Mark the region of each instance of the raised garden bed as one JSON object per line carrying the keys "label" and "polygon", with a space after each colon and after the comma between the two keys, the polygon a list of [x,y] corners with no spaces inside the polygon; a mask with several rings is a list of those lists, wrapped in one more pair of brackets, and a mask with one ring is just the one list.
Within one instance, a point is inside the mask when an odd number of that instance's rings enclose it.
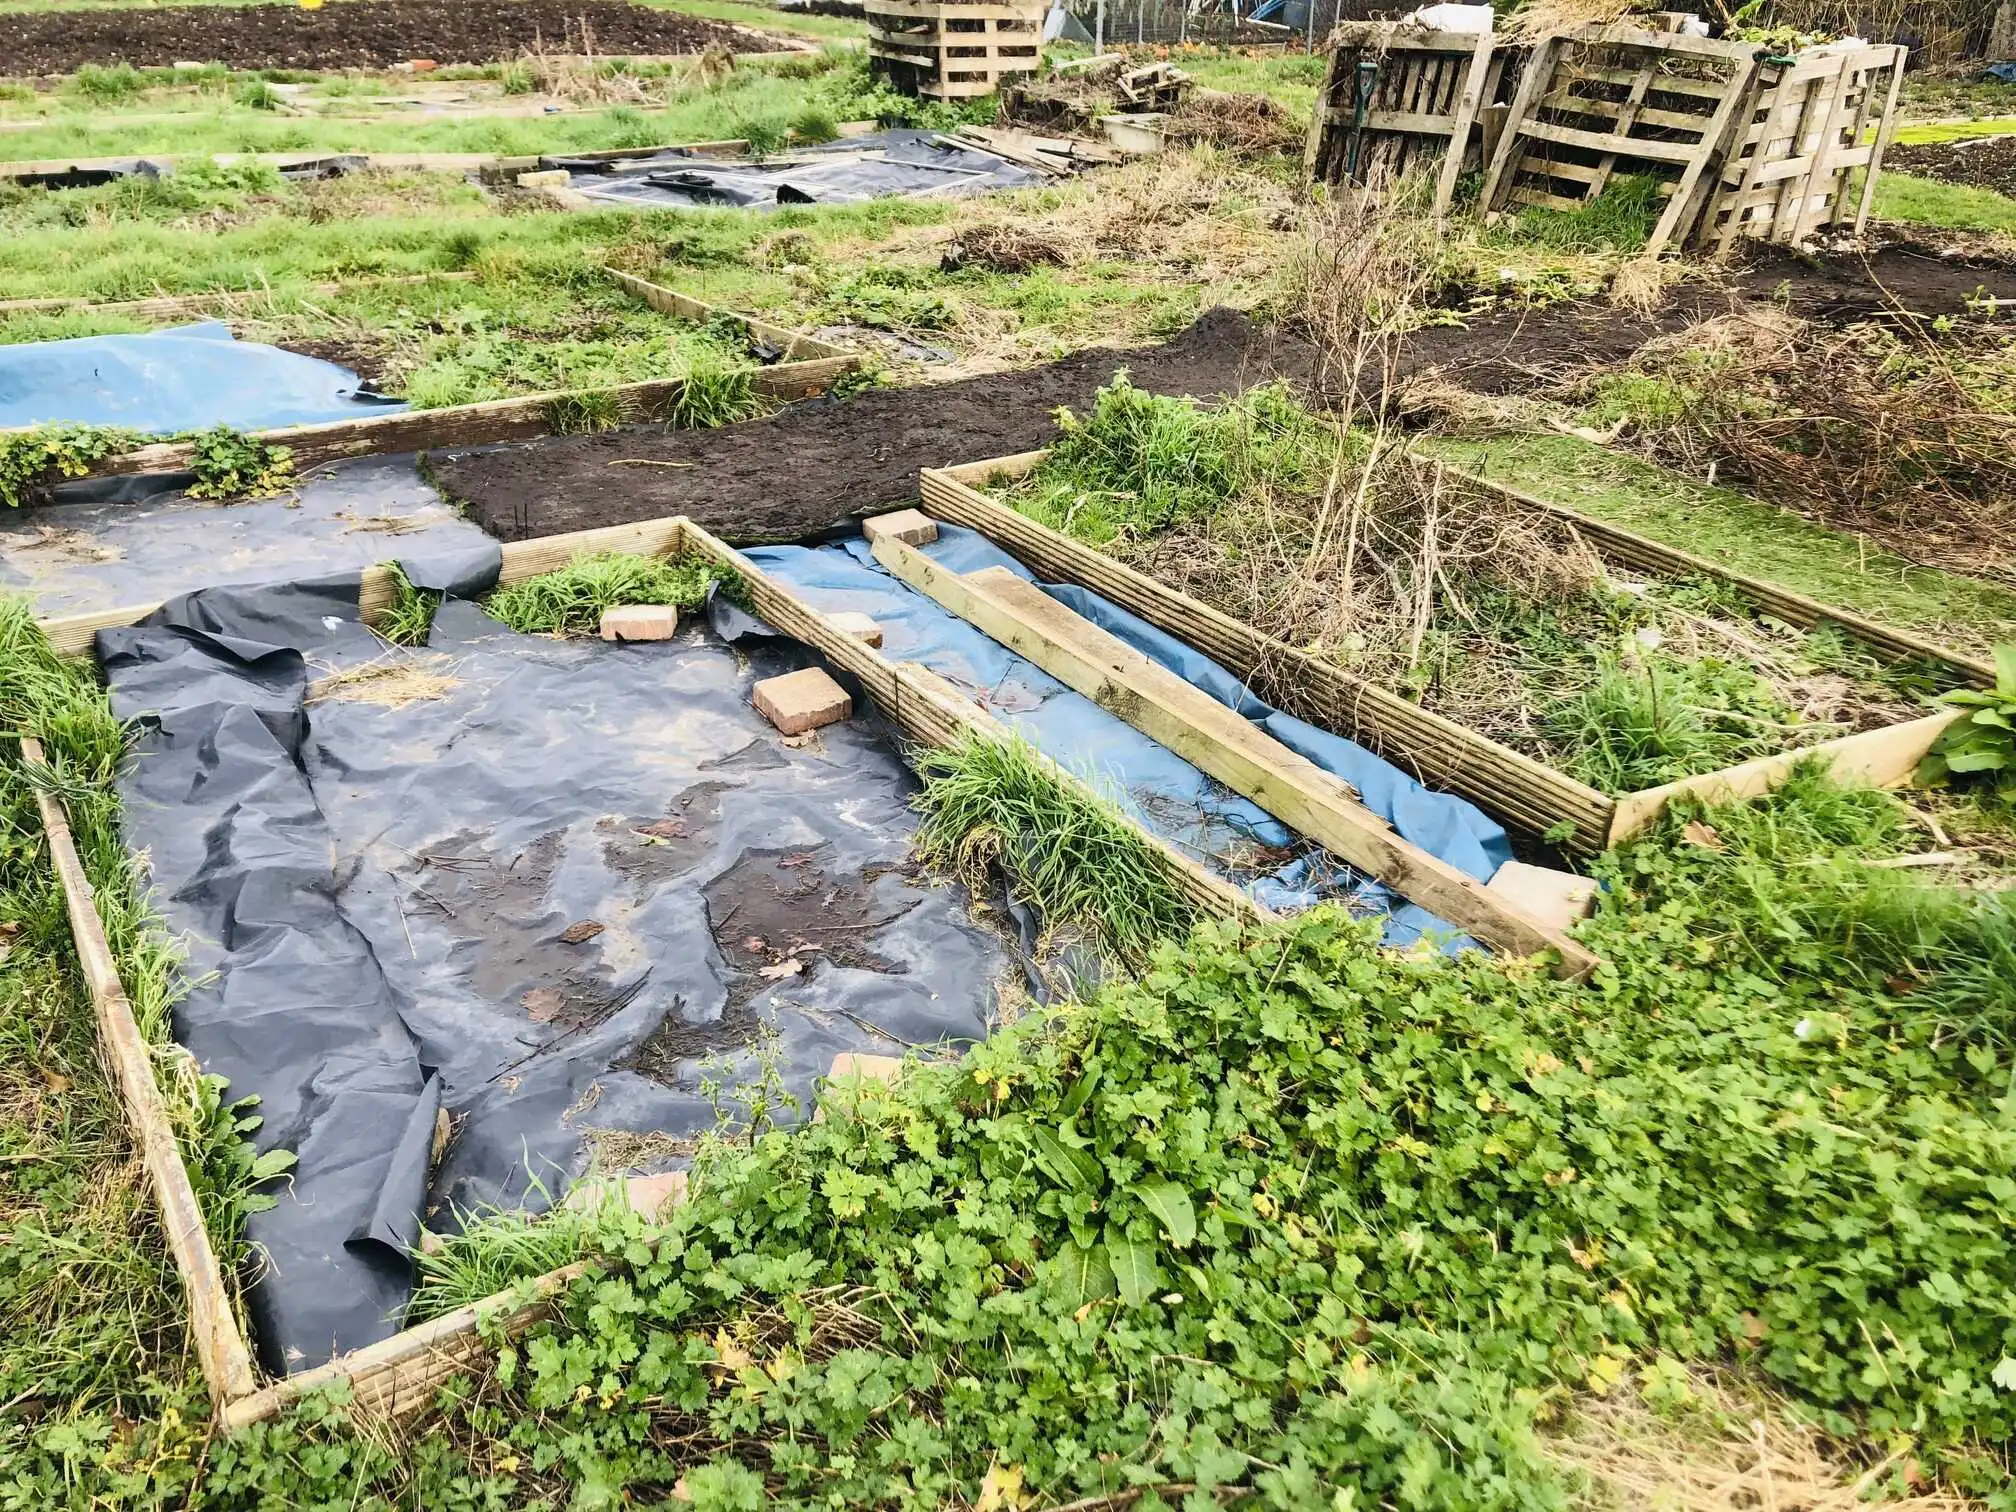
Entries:
{"label": "raised garden bed", "polygon": [[[623,291],[687,324],[714,349],[746,353],[747,367],[709,365],[699,378],[665,377],[601,386],[549,391],[350,420],[258,431],[251,438],[269,447],[288,447],[296,469],[356,456],[486,444],[543,435],[594,432],[652,420],[672,426],[709,425],[736,418],[752,403],[810,398],[859,366],[860,357],[842,348],[757,318],[719,309],[631,275],[605,270]],[[189,442],[168,441],[105,457],[90,464],[82,476],[107,477],[188,471],[194,452]],[[439,353],[444,364],[455,361],[452,342]],[[368,298],[380,298],[385,286],[373,286]]]}
{"label": "raised garden bed", "polygon": [[[1399,655],[1382,658],[1332,615],[1319,636],[1291,632],[1309,613],[1274,604],[1272,625],[1250,623],[1235,613],[1269,601],[1243,580],[1266,570],[1193,532],[1121,538],[1064,503],[1063,522],[1108,541],[1103,551],[1030,517],[1056,513],[1057,496],[1044,497],[1046,450],[923,472],[926,512],[989,534],[1046,576],[1087,586],[1218,659],[1276,705],[1364,744],[1425,780],[1470,798],[1514,828],[1588,854],[1640,831],[1677,795],[1746,796],[1767,790],[1803,759],[1821,759],[1841,775],[1890,786],[1906,780],[1953,713],[1923,713],[1925,690],[1992,679],[1984,663],[1537,499],[1394,453],[1380,465],[1439,495],[1447,557],[1430,564],[1443,579],[1464,571],[1459,546],[1464,521],[1493,533],[1486,555],[1516,550],[1537,575],[1524,589],[1483,578],[1476,591],[1429,593]],[[1773,678],[1806,679],[1828,715],[1818,719],[1770,699],[1787,684]],[[1314,510],[1318,501],[1283,496],[1284,514]],[[1651,721],[1635,744],[1614,738],[1637,721]],[[1334,604],[1344,586],[1332,579],[1315,590]],[[1161,580],[1175,574],[1190,593]]]}

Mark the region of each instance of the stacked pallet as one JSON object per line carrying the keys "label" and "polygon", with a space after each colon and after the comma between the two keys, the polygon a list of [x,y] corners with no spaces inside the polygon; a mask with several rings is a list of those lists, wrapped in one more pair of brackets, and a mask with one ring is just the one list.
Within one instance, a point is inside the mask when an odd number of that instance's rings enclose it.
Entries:
{"label": "stacked pallet", "polygon": [[1784,59],[1759,46],[1621,24],[1570,27],[1527,44],[1403,23],[1358,23],[1338,29],[1305,160],[1317,182],[1374,184],[1405,176],[1434,177],[1436,214],[1446,214],[1465,166],[1484,168],[1479,208],[1488,212],[1532,206],[1571,211],[1587,206],[1624,174],[1655,179],[1664,206],[1646,247],[1652,253],[1689,241],[1726,249],[1742,236],[1795,244],[1822,229],[1860,230],[1894,120],[1906,51],[1902,47],[1835,44]]}
{"label": "stacked pallet", "polygon": [[1317,182],[1391,183],[1410,175],[1436,174],[1435,214],[1446,215],[1470,147],[1471,128],[1480,120],[1480,106],[1494,95],[1505,60],[1493,46],[1493,34],[1437,30],[1409,23],[1355,22],[1340,27],[1332,34],[1329,66],[1305,151],[1305,167]]}
{"label": "stacked pallet", "polygon": [[995,93],[1002,79],[1034,72],[1040,65],[1041,29],[1048,7],[1044,0],[866,0],[871,71],[907,93],[952,101]]}

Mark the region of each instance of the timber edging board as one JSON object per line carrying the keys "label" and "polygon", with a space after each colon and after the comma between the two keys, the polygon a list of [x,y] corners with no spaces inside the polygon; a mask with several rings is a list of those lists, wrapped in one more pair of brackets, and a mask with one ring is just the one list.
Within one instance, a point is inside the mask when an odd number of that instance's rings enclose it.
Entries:
{"label": "timber edging board", "polygon": [[[253,1363],[155,1074],[152,1051],[138,1026],[96,907],[95,893],[76,850],[62,800],[52,789],[37,783],[35,795],[54,871],[62,891],[73,944],[92,1000],[101,1055],[120,1094],[130,1134],[147,1170],[163,1232],[187,1297],[190,1339],[214,1409],[256,1388]],[[40,774],[49,771],[39,740],[25,733],[19,739],[24,766]]]}
{"label": "timber edging board", "polygon": [[[927,513],[990,537],[1038,572],[1091,589],[1215,659],[1284,711],[1358,742],[1422,780],[1467,798],[1512,827],[1535,837],[1564,822],[1574,825],[1562,848],[1582,854],[1596,854],[1646,829],[1676,797],[1723,799],[1763,794],[1806,760],[1820,760],[1845,778],[1885,786],[1901,785],[1955,714],[1945,712],[1841,737],[1633,793],[1609,796],[1519,752],[1265,634],[988,497],[974,485],[1025,476],[1049,455],[1038,451],[921,472],[920,491]],[[1448,477],[1555,519],[1588,538],[1606,555],[1633,568],[1710,577],[1731,585],[1771,614],[1802,628],[1835,623],[1889,658],[1926,657],[1974,686],[1992,684],[1993,668],[1960,653],[1757,579],[1735,574],[1709,560],[1446,465]]]}
{"label": "timber edging board", "polygon": [[[551,1315],[553,1301],[589,1266],[577,1262],[261,1388],[227,1293],[129,1007],[124,1018],[134,1050],[125,1050],[101,1003],[100,1041],[119,1066],[129,1122],[159,1182],[178,1179],[187,1201],[162,1197],[163,1211],[194,1215],[192,1220],[166,1222],[177,1265],[191,1299],[192,1327],[207,1319],[197,1339],[216,1338],[218,1367],[204,1354],[204,1366],[219,1424],[228,1432],[270,1418],[313,1389],[347,1382],[359,1411],[389,1418],[424,1408],[451,1376],[482,1366],[488,1355],[485,1328],[513,1338]],[[504,544],[499,583],[508,585],[566,565],[579,555],[619,550],[663,557],[691,551],[738,572],[758,614],[775,630],[809,645],[850,676],[905,735],[922,744],[945,748],[968,738],[1009,739],[1001,723],[925,667],[892,662],[790,592],[720,540],[681,516]],[[69,907],[74,941],[98,1000],[101,966],[119,1005],[126,1004],[56,798],[37,792]],[[1172,846],[1136,826],[1152,860],[1184,899],[1208,917],[1258,924],[1274,920],[1271,912]],[[98,629],[137,623],[160,606],[149,604],[40,622],[51,647],[68,656],[89,655]],[[381,565],[363,573],[359,612],[369,625],[394,601],[394,577]],[[1098,800],[1097,789],[1045,757],[1040,760],[1067,787]],[[39,745],[24,737],[24,757],[39,762]],[[129,1063],[146,1079],[128,1084]]]}
{"label": "timber edging board", "polygon": [[[584,398],[612,400],[623,424],[647,423],[668,417],[684,388],[684,380],[667,378],[581,391],[549,392],[462,405],[263,430],[251,433],[257,441],[290,448],[297,470],[362,456],[484,445],[535,438],[552,433],[554,407]],[[799,352],[820,354],[747,369],[756,393],[786,402],[816,396],[862,363],[859,354],[790,329],[719,308],[626,274],[604,269],[623,288],[661,311],[703,323],[719,316],[735,319],[756,335],[785,349],[788,358]],[[108,457],[94,464],[84,476],[103,477],[187,471],[193,465],[194,445],[187,442],[162,442]],[[642,291],[647,289],[678,304],[662,303]]]}

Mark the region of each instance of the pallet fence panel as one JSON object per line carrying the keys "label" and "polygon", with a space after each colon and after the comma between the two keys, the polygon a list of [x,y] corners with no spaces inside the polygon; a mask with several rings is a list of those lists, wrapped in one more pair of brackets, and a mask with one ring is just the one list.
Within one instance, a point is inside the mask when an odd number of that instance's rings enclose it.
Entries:
{"label": "pallet fence panel", "polygon": [[1567,821],[1574,826],[1568,848],[1594,854],[1602,848],[1615,804],[1610,797],[1308,652],[1295,648],[995,501],[971,485],[1026,472],[1048,454],[1039,452],[951,469],[927,470],[921,476],[924,511],[992,538],[1045,578],[1088,588],[1210,656],[1283,711],[1353,740],[1422,781],[1469,799],[1534,838]]}
{"label": "pallet fence panel", "polygon": [[1436,182],[1435,214],[1447,214],[1494,71],[1493,34],[1445,31],[1404,23],[1356,22],[1339,27],[1329,39],[1330,56],[1305,148],[1305,170],[1319,183],[1390,183],[1411,176],[1433,174]]}
{"label": "pallet fence panel", "polygon": [[[1787,63],[1770,59],[1762,66],[1754,106],[1740,119],[1700,237],[1727,252],[1741,236],[1795,244],[1822,229],[1858,228],[1895,119],[1895,100],[1907,51],[1900,46],[1878,46],[1847,51],[1809,53]],[[1849,193],[1856,172],[1864,171],[1864,194]]]}
{"label": "pallet fence panel", "polygon": [[912,93],[948,100],[973,98],[995,93],[1003,79],[1037,71],[1041,62],[1041,31],[1046,8],[1035,0],[875,0],[867,0],[868,45],[871,70]]}
{"label": "pallet fence panel", "polygon": [[1486,210],[1530,206],[1573,210],[1600,195],[1620,170],[1650,174],[1663,179],[1666,204],[1645,248],[1648,256],[1685,237],[1697,217],[1701,185],[1721,156],[1730,121],[1753,88],[1757,47],[1613,25],[1573,27],[1542,42],[1504,131],[1484,196]]}
{"label": "pallet fence panel", "polygon": [[[72,939],[93,1004],[100,1052],[119,1090],[129,1129],[147,1170],[164,1234],[187,1298],[191,1342],[213,1406],[219,1409],[258,1386],[251,1357],[155,1074],[153,1052],[140,1031],[96,907],[94,890],[77,852],[63,804],[54,792],[37,780],[35,794],[53,868],[63,894]],[[38,739],[20,736],[21,757],[33,780],[51,772]]]}

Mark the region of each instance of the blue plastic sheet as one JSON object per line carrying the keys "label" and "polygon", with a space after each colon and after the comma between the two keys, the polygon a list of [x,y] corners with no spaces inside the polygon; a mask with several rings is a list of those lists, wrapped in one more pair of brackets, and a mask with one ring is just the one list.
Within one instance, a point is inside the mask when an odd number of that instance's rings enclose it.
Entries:
{"label": "blue plastic sheet", "polygon": [[352,419],[406,408],[404,402],[363,394],[357,375],[335,364],[262,344],[237,341],[223,322],[204,323],[141,334],[88,337],[53,342],[0,345],[0,428],[62,422],[127,427],[157,435],[226,426],[247,430]]}
{"label": "blue plastic sheet", "polygon": [[[1424,909],[1401,901],[1323,852],[1297,846],[1293,833],[1267,813],[886,572],[859,539],[817,547],[788,546],[747,549],[745,556],[823,611],[860,610],[878,621],[890,660],[919,662],[959,686],[1039,749],[1088,779],[1154,833],[1245,887],[1258,902],[1289,912],[1325,898],[1346,897],[1357,911],[1387,914],[1386,943],[1405,947],[1432,929],[1458,949],[1468,941]],[[1502,828],[1465,800],[1431,791],[1357,744],[1272,709],[1216,663],[1117,606],[1079,587],[1041,583],[1026,567],[975,532],[941,524],[939,540],[923,550],[960,574],[1003,565],[1263,728],[1268,734],[1354,786],[1365,802],[1403,837],[1484,882],[1512,855]]]}

